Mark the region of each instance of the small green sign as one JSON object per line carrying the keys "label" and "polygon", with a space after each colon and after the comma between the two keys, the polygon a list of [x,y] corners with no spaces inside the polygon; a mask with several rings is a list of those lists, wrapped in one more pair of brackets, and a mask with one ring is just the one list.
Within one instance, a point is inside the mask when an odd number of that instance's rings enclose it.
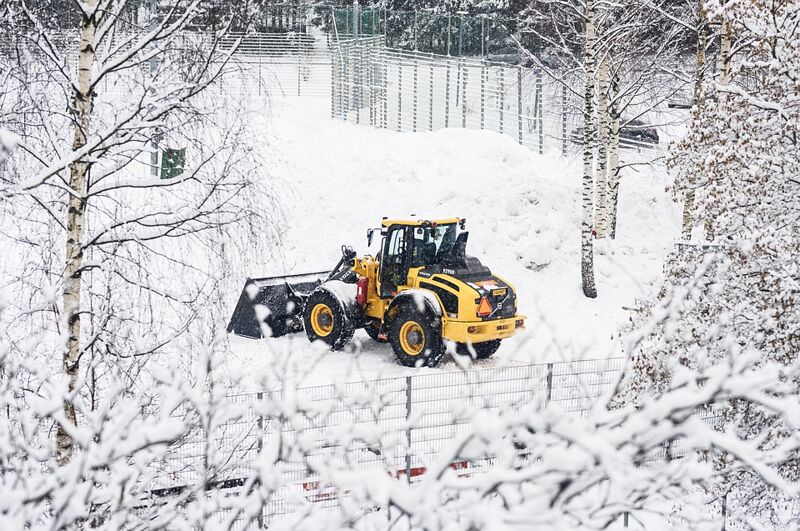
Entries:
{"label": "small green sign", "polygon": [[160,176],[161,179],[170,179],[178,176],[182,174],[184,169],[186,149],[184,148],[179,149],[165,148],[162,153],[161,175]]}

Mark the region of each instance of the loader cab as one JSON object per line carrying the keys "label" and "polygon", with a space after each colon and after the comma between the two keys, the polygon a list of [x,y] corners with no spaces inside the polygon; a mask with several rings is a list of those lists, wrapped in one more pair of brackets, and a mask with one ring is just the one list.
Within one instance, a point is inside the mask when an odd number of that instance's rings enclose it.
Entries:
{"label": "loader cab", "polygon": [[399,286],[406,284],[409,270],[414,267],[425,267],[444,261],[463,240],[459,235],[464,235],[464,220],[457,218],[450,218],[436,221],[418,220],[383,220],[382,227],[385,231],[380,258],[379,282],[381,298],[392,298],[397,292]]}

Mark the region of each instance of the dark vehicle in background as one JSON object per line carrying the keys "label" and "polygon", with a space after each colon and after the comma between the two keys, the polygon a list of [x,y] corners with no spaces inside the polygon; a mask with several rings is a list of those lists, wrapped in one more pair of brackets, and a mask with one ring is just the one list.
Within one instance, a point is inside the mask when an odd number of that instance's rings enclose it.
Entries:
{"label": "dark vehicle in background", "polygon": [[[637,145],[648,144],[655,145],[659,144],[660,139],[657,131],[655,127],[640,120],[630,120],[628,121],[622,121],[619,133],[621,145],[632,144]],[[571,141],[579,144],[583,142],[583,127],[578,127],[573,130],[570,137]]]}
{"label": "dark vehicle in background", "polygon": [[621,126],[619,133],[621,140],[624,139],[645,143],[654,144],[659,144],[659,136],[657,130],[652,126],[640,120],[631,120]]}

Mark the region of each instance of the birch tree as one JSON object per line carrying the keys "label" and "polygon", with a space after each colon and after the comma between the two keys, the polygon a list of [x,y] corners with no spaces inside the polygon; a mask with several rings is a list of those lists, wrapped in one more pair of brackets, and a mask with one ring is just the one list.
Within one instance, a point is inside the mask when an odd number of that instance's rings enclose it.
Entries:
{"label": "birch tree", "polygon": [[606,197],[605,206],[597,210],[604,220],[602,228],[598,227],[598,237],[616,237],[620,175],[656,167],[661,163],[661,149],[654,150],[650,153],[649,146],[640,143],[632,147],[627,139],[627,152],[632,154],[621,159],[620,142],[622,129],[640,127],[633,122],[645,118],[649,125],[659,131],[681,123],[682,118],[664,113],[665,103],[682,91],[686,78],[683,60],[686,40],[693,29],[689,24],[681,24],[677,16],[682,16],[685,6],[680,3],[665,2],[660,4],[638,2],[630,4],[608,5],[605,12],[607,29],[602,34],[600,50],[608,70],[604,77],[603,88],[598,91],[599,102],[607,111],[597,115],[605,124],[601,133],[605,146],[601,164],[607,166],[603,178],[607,184],[605,188],[597,186],[598,194]]}
{"label": "birch tree", "polygon": [[[246,28],[252,4],[246,4],[239,15],[229,17],[214,33],[192,33],[187,30],[202,13],[200,1],[173,2],[152,14],[145,28],[129,22],[138,4],[122,0],[92,0],[70,7],[78,28],[65,28],[48,16],[46,6],[10,1],[2,18],[4,33],[14,36],[14,44],[2,57],[20,84],[15,104],[38,119],[20,134],[19,148],[0,173],[2,194],[12,199],[4,205],[6,215],[22,217],[23,224],[5,234],[16,241],[37,240],[46,245],[30,248],[30,258],[39,253],[37,261],[19,264],[23,268],[46,261],[47,267],[36,266],[37,281],[27,284],[21,274],[18,293],[34,307],[20,307],[19,315],[42,314],[47,329],[61,338],[61,369],[68,382],[56,434],[60,462],[65,465],[72,458],[80,397],[95,389],[88,384],[99,373],[126,375],[132,393],[140,379],[143,361],[161,356],[189,330],[208,334],[203,318],[214,312],[222,275],[246,239],[258,232],[269,239],[272,201],[254,168],[259,166],[251,133],[239,117],[245,109],[224,95],[237,81],[231,58],[242,40],[230,37],[234,26]],[[188,155],[171,168],[162,165],[159,178],[149,177],[150,144],[159,135]],[[28,288],[36,283],[62,291],[61,305],[35,304]],[[52,336],[39,353],[46,359]],[[236,235],[226,228],[250,226]],[[71,36],[77,37],[77,48],[69,45]],[[25,334],[21,327],[8,334]],[[90,358],[90,368],[80,365]]]}
{"label": "birch tree", "polygon": [[593,205],[594,191],[593,182],[594,170],[595,124],[593,107],[595,78],[595,13],[594,0],[586,0],[585,9],[585,68],[583,142],[582,212],[581,233],[581,261],[582,289],[585,296],[591,298],[597,298],[597,291],[595,286],[593,256]]}
{"label": "birch tree", "polygon": [[[703,75],[705,67],[705,56],[707,44],[706,12],[704,0],[698,0],[696,32],[697,36],[693,99],[693,119],[697,120],[702,113],[703,90]],[[697,176],[693,176],[690,180],[685,193],[682,222],[682,235],[685,240],[691,240],[694,223],[694,216],[697,181]]]}
{"label": "birch tree", "polygon": [[607,235],[609,208],[608,200],[609,192],[608,163],[609,148],[608,105],[608,65],[607,58],[604,53],[599,63],[598,74],[598,89],[597,93],[598,103],[597,113],[598,117],[598,142],[595,187],[596,192],[595,219],[595,233],[598,238],[603,238]]}
{"label": "birch tree", "polygon": [[610,219],[609,224],[609,235],[613,240],[616,235],[620,175],[619,150],[620,128],[620,122],[619,99],[621,95],[619,85],[618,72],[614,71],[612,74],[611,87],[611,96],[609,118],[610,122],[609,133],[609,150],[608,179]]}
{"label": "birch tree", "polygon": [[[620,176],[630,169],[635,171],[658,163],[661,153],[620,157],[620,130],[652,112],[657,117],[652,127],[670,125],[679,118],[665,117],[659,109],[683,87],[681,60],[687,28],[671,21],[660,12],[669,7],[668,1],[654,9],[649,3],[639,2],[620,4],[601,3],[595,9],[601,22],[595,21],[593,71],[591,78],[594,85],[591,96],[596,99],[598,105],[585,101],[588,96],[586,81],[591,77],[587,71],[585,3],[543,0],[529,3],[522,31],[533,33],[542,46],[536,54],[526,50],[530,59],[549,77],[562,86],[576,104],[574,111],[581,119],[582,127],[566,134],[575,140],[579,131],[584,166],[583,177],[582,213],[591,208],[587,224],[582,224],[582,265],[587,262],[589,253],[585,230],[599,238],[616,235]],[[585,195],[589,172],[592,174],[592,202],[588,202]],[[590,151],[592,157],[590,170],[588,165]],[[587,133],[592,143],[587,145]]]}

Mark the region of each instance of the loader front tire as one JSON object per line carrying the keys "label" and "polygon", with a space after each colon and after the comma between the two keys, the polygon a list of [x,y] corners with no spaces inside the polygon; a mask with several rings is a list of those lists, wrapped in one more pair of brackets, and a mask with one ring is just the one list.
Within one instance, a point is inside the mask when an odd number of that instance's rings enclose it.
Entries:
{"label": "loader front tire", "polygon": [[433,367],[439,363],[444,355],[446,350],[441,334],[441,321],[433,316],[428,312],[420,311],[413,305],[404,305],[400,309],[396,317],[392,320],[389,331],[389,340],[399,363],[405,366],[412,367],[426,366]]}
{"label": "loader front tire", "polygon": [[303,316],[304,329],[310,341],[321,341],[328,344],[332,350],[342,350],[353,336],[354,332],[353,324],[341,302],[332,294],[328,291],[323,289],[317,289],[306,300]]}

